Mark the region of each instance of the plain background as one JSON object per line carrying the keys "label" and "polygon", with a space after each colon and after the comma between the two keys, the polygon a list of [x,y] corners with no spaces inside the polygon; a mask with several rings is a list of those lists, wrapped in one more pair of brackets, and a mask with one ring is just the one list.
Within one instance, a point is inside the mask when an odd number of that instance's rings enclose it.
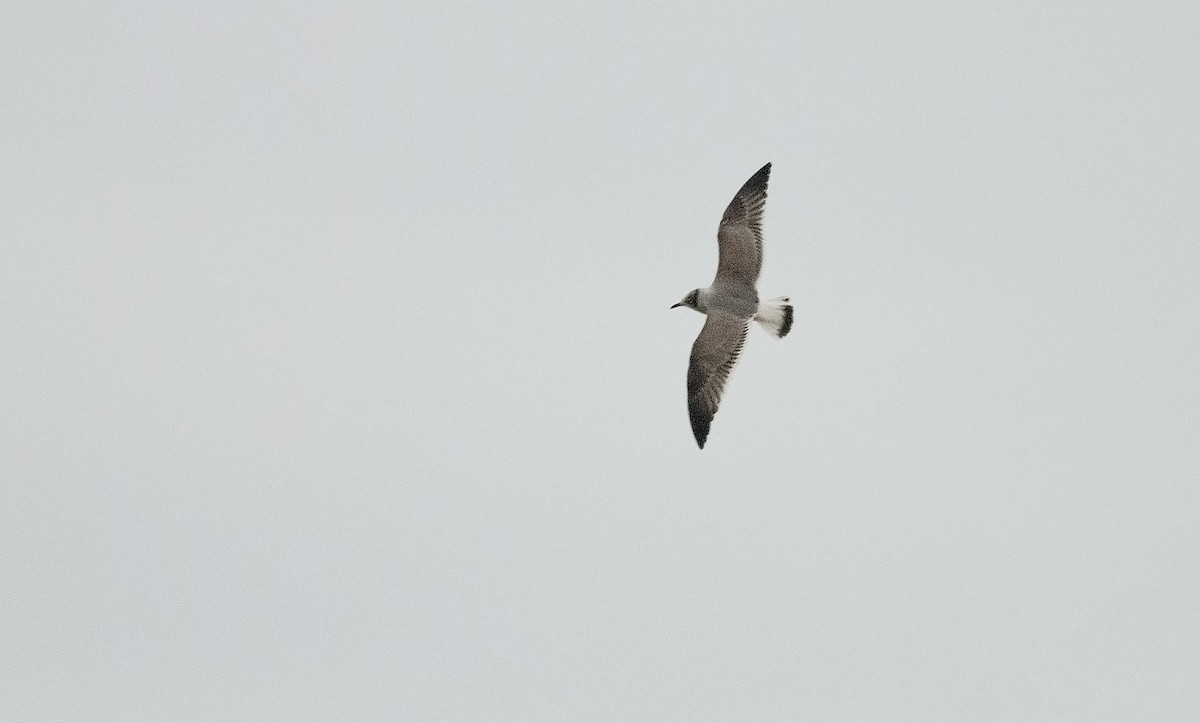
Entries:
{"label": "plain background", "polygon": [[[0,14],[0,329],[0,716],[8,720],[436,720],[1191,721],[1200,718],[1200,17],[1195,2],[965,3],[110,3],[70,6],[10,2]],[[683,372],[701,317],[669,306],[713,275],[719,215],[741,182],[772,160],[762,294],[790,294],[798,309],[794,332],[779,342],[754,329],[703,453],[686,424]]]}

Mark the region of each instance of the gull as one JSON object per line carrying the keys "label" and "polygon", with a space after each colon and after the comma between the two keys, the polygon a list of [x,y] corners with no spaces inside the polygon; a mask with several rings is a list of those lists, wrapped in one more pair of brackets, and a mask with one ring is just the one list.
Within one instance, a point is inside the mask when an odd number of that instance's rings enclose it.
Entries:
{"label": "gull", "polygon": [[744,184],[725,210],[717,233],[719,257],[717,273],[710,287],[693,290],[670,308],[687,307],[706,315],[707,319],[692,347],[687,376],[688,409],[692,430],[699,448],[703,449],[727,379],[742,350],[751,320],[757,321],[770,333],[781,339],[790,331],[793,321],[793,308],[788,297],[777,297],[760,303],[755,286],[762,266],[762,221],[771,164],[767,163]]}

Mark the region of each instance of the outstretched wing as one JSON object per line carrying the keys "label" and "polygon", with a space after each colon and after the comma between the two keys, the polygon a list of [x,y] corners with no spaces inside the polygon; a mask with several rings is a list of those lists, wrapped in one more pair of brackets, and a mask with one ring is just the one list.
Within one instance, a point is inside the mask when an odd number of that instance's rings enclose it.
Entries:
{"label": "outstretched wing", "polygon": [[725,211],[718,229],[719,263],[715,282],[741,282],[753,288],[757,280],[762,264],[762,221],[767,194],[767,187],[771,166],[768,162],[743,185]]}
{"label": "outstretched wing", "polygon": [[741,352],[750,320],[718,311],[710,311],[705,324],[692,347],[687,377],[688,407],[691,424],[695,438],[700,448],[704,447],[712,420],[718,408],[726,381]]}

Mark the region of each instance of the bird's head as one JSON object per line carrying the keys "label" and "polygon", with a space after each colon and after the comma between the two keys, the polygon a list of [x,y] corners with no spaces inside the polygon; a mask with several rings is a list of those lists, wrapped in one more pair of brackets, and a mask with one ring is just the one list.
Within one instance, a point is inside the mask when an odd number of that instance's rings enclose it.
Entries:
{"label": "bird's head", "polygon": [[679,302],[673,305],[671,308],[686,307],[699,311],[698,303],[699,295],[699,289],[693,289]]}

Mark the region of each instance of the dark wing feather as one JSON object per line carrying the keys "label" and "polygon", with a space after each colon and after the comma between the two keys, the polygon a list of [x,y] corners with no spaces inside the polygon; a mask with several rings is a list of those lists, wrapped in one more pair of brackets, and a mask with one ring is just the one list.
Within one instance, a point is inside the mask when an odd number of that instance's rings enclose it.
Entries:
{"label": "dark wing feather", "polygon": [[714,415],[717,411],[726,381],[741,352],[750,320],[717,311],[710,311],[705,324],[693,345],[687,374],[688,409],[694,436],[700,448],[704,447]]}
{"label": "dark wing feather", "polygon": [[733,281],[755,286],[762,264],[762,220],[765,207],[771,163],[767,163],[744,184],[724,212],[718,232],[719,260],[716,281]]}

